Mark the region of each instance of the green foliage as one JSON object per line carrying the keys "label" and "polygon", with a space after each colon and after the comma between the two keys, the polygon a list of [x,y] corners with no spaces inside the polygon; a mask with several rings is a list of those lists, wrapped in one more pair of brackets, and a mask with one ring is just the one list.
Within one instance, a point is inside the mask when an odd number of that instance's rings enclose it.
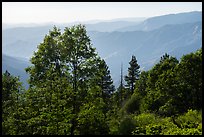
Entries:
{"label": "green foliage", "polygon": [[[172,75],[172,72],[175,67],[178,63],[178,61],[177,59],[166,54],[161,58],[161,59],[159,63],[154,66],[148,73],[149,74],[148,76],[146,92],[147,92],[145,103],[147,108],[146,109],[153,111],[158,111],[160,108],[161,107],[165,105],[166,103],[171,97],[169,94],[170,93],[171,95],[173,91],[174,92],[173,88],[171,87],[174,83],[173,82],[174,75]],[[159,111],[161,112],[159,113],[164,113],[164,112]],[[166,115],[167,113],[167,112],[165,113]]]}
{"label": "green foliage", "polygon": [[162,131],[161,125],[157,124],[159,125],[154,125],[156,124],[152,125],[148,125],[146,128],[146,134],[149,135],[160,135]]}
{"label": "green foliage", "polygon": [[129,98],[129,94],[130,96],[128,89],[127,89],[122,85],[121,87],[121,85],[117,88],[116,93],[115,91],[112,95],[113,105],[117,105],[116,106],[121,108],[123,105],[124,107],[124,105]]}
{"label": "green foliage", "polygon": [[201,49],[193,53],[187,54],[182,57],[180,63],[176,58],[172,57],[167,54],[165,54],[157,64],[145,74],[141,77],[142,79],[137,82],[135,91],[143,96],[140,102],[141,106],[140,107],[140,112],[150,111],[158,114],[162,116],[170,116],[178,114],[181,114],[185,112],[189,109],[202,109],[199,102],[203,102],[201,97],[202,93],[202,51]]}
{"label": "green foliage", "polygon": [[109,110],[106,114],[107,118],[106,116],[106,120],[108,124],[109,130],[109,134],[114,135],[120,134],[119,133],[119,129],[120,121],[122,117],[122,116],[119,112],[119,106],[118,108],[116,104],[112,106],[114,107],[113,108]]}
{"label": "green foliage", "polygon": [[188,128],[186,129],[172,128],[171,130],[167,132],[167,135],[202,135],[202,131],[198,129],[193,128],[189,129]]}
{"label": "green foliage", "polygon": [[136,125],[139,126],[145,126],[151,123],[157,122],[155,121],[157,120],[155,114],[151,113],[142,113],[142,114],[134,116],[134,120],[136,121]]}
{"label": "green foliage", "polygon": [[132,132],[133,135],[146,135],[144,134],[151,135],[156,135],[161,134],[162,128],[163,125],[159,123],[161,122],[161,121],[159,117],[152,113],[144,113],[137,115],[133,116],[133,120],[134,119],[136,124],[135,128]]}
{"label": "green foliage", "polygon": [[135,127],[135,123],[134,120],[130,117],[127,116],[123,118],[120,123],[119,128],[119,134],[122,135],[131,135],[131,134]]}
{"label": "green foliage", "polygon": [[79,134],[82,135],[101,135],[108,134],[109,131],[107,123],[105,117],[104,113],[102,112],[104,103],[103,104],[102,100],[98,99],[97,102],[93,103],[85,104],[85,105],[81,107],[81,110],[79,114],[77,120],[78,118],[78,124]]}
{"label": "green foliage", "polygon": [[135,91],[134,92],[138,93],[143,97],[145,97],[147,93],[146,91],[147,85],[148,76],[148,72],[142,71],[140,75],[138,80],[136,81],[135,86]]}
{"label": "green foliage", "polygon": [[199,111],[195,110],[190,109],[187,113],[178,117],[175,121],[181,128],[196,128],[198,127],[201,122],[202,124],[202,112],[197,112]]}
{"label": "green foliage", "polygon": [[197,51],[198,52],[188,54],[182,57],[180,62],[175,71],[177,72],[176,82],[177,81],[179,81],[177,88],[178,95],[177,100],[179,100],[177,103],[184,109],[181,113],[186,111],[189,109],[201,109],[202,107],[200,102],[202,102],[202,49],[201,49]]}
{"label": "green foliage", "polygon": [[[112,108],[112,106],[113,100],[112,102],[111,97],[113,93],[115,90],[115,88],[113,84],[113,81],[110,74],[110,70],[109,70],[107,65],[105,61],[103,59],[100,61],[99,62],[98,70],[100,70],[99,75],[97,80],[94,80],[97,81],[96,85],[99,85],[101,89],[101,96],[106,105],[104,109],[103,110],[104,114],[107,113],[108,110]],[[94,83],[96,82],[92,82]]]}
{"label": "green foliage", "polygon": [[114,135],[118,135],[119,133],[119,128],[120,122],[117,118],[113,117],[110,117],[112,118],[108,121],[109,125],[109,130],[110,130],[109,134]]}
{"label": "green foliage", "polygon": [[128,74],[129,75],[125,76],[125,81],[127,82],[127,86],[129,89],[132,95],[133,93],[135,88],[135,84],[136,80],[138,80],[139,75],[140,71],[139,70],[140,66],[138,64],[135,56],[132,56],[132,58],[130,62],[129,61],[130,67],[128,69]]}
{"label": "green foliage", "polygon": [[164,134],[177,135],[202,135],[202,114],[201,110],[199,113],[197,110],[189,110],[188,112],[183,115],[178,116],[174,121],[174,122],[177,126],[178,127],[173,127],[169,129],[169,130],[164,133]]}
{"label": "green foliage", "polygon": [[134,135],[176,135],[198,135],[202,134],[202,122],[201,118],[202,114],[196,110],[189,110],[188,112],[183,115],[179,115],[177,118],[167,117],[160,117],[154,114],[150,113],[141,113],[143,114],[133,116],[134,121],[135,119],[136,126],[133,132],[131,133]]}
{"label": "green foliage", "polygon": [[139,94],[134,93],[128,101],[127,99],[127,101],[123,107],[122,109],[128,113],[138,113],[138,112],[140,108],[140,102],[141,98]]}
{"label": "green foliage", "polygon": [[92,46],[89,36],[87,36],[85,26],[80,25],[65,28],[63,34],[56,26],[47,34],[42,43],[38,44],[38,49],[31,58],[32,66],[25,69],[30,75],[29,82],[30,86],[28,90],[24,91],[18,78],[11,75],[7,72],[2,74],[2,135],[72,135],[76,134],[85,135],[105,135],[110,134],[131,135],[202,135],[202,48],[195,52],[183,56],[180,62],[175,58],[167,54],[163,55],[158,63],[152,69],[140,73],[136,58],[132,55],[132,59],[129,63],[128,74],[125,78],[129,88],[125,88],[122,83],[115,92],[112,79],[107,65],[105,61],[99,57]]}
{"label": "green foliage", "polygon": [[32,66],[25,69],[30,75],[29,83],[30,87],[26,93],[26,102],[24,112],[29,114],[25,118],[26,128],[29,130],[24,132],[24,134],[46,134],[53,135],[57,134],[61,135],[72,134],[108,134],[109,130],[106,121],[106,113],[111,107],[111,95],[114,90],[113,82],[111,78],[110,73],[106,64],[96,53],[91,44],[90,39],[86,34],[85,26],[81,25],[77,25],[69,28],[67,26],[62,34],[56,26],[48,32],[50,33],[46,35],[42,43],[39,44],[38,49],[34,54],[31,59]]}
{"label": "green foliage", "polygon": [[21,95],[24,91],[23,87],[22,89],[22,84],[23,83],[19,82],[19,77],[15,77],[11,75],[7,70],[6,72],[2,74],[2,135],[14,135],[19,134],[19,125],[21,124],[20,117],[21,109],[23,101],[23,96]]}

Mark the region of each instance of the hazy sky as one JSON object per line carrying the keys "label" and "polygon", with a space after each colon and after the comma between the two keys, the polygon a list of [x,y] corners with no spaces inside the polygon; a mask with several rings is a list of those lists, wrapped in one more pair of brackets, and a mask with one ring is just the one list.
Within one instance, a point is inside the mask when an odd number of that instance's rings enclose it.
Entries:
{"label": "hazy sky", "polygon": [[98,20],[106,20],[118,18],[135,17],[149,17],[167,14],[194,11],[202,11],[202,2],[2,2],[2,22],[11,24],[20,23],[46,23],[50,22],[61,23],[79,21]]}

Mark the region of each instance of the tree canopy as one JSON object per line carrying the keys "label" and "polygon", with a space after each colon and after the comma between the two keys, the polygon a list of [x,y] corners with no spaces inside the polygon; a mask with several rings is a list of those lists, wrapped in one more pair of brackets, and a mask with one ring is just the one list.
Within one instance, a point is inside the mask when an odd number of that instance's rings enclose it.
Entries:
{"label": "tree canopy", "polygon": [[123,72],[121,67],[121,84],[115,88],[108,65],[105,60],[100,57],[91,43],[91,39],[87,34],[86,29],[84,25],[76,25],[71,27],[66,27],[63,32],[55,26],[49,32],[38,46],[38,47],[29,61],[33,64],[25,69],[30,76],[28,81],[29,83],[29,89],[25,90],[19,81],[19,77],[15,77],[7,71],[2,74],[2,134],[5,135],[108,135],[112,134],[127,135],[188,135],[202,135],[202,48],[196,51],[182,56],[180,60],[166,53],[161,58],[150,70],[140,72],[140,67],[134,54],[129,63],[128,73],[125,77],[126,87],[123,84]]}

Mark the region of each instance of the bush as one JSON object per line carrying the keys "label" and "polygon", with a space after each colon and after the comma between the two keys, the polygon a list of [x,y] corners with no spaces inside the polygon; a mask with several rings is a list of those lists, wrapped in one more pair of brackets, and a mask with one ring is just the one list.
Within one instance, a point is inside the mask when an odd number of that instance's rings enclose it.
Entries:
{"label": "bush", "polygon": [[109,131],[108,126],[108,125],[105,120],[105,116],[102,111],[97,107],[90,103],[91,104],[87,104],[82,107],[77,119],[78,121],[78,126],[79,124],[78,130],[79,128],[79,134],[84,135],[101,135],[108,134]]}
{"label": "bush", "polygon": [[153,113],[144,113],[137,115],[134,114],[123,116],[124,117],[121,121],[118,130],[118,134],[127,135],[131,134],[134,135],[201,135],[202,133],[202,111],[193,110],[189,110],[188,112],[183,115],[173,118],[175,117],[161,117]]}
{"label": "bush", "polygon": [[131,133],[134,135],[139,135],[146,134],[146,126],[147,126],[152,123],[155,123],[156,122],[156,118],[154,114],[150,113],[143,113],[141,114],[133,117],[133,118],[135,121],[135,126],[136,126],[133,132]]}
{"label": "bush", "polygon": [[202,116],[201,111],[199,112],[196,110],[191,110],[193,109],[189,110],[188,111],[186,114],[180,116],[175,120],[177,124],[179,124],[181,128],[197,128],[200,123],[202,123]]}
{"label": "bush", "polygon": [[135,129],[135,123],[133,119],[131,117],[127,116],[124,118],[123,118],[120,124],[119,129],[119,134],[122,135],[131,135],[133,130]]}
{"label": "bush", "polygon": [[192,128],[183,128],[185,129],[177,128],[174,128],[170,129],[167,133],[166,131],[166,135],[202,135],[202,131],[198,130],[200,129]]}
{"label": "bush", "polygon": [[112,118],[109,122],[109,130],[110,130],[109,134],[114,135],[120,134],[119,133],[119,124],[120,124],[118,119],[114,118]]}
{"label": "bush", "polygon": [[141,98],[140,98],[139,94],[133,94],[131,97],[126,103],[123,108],[123,110],[127,112],[128,113],[133,113],[137,111],[139,111],[140,107],[140,102]]}
{"label": "bush", "polygon": [[201,111],[199,112],[196,110],[188,110],[188,112],[186,114],[178,116],[179,117],[175,118],[174,122],[177,126],[175,128],[175,126],[166,131],[164,134],[171,135],[201,135],[202,133],[202,116]]}
{"label": "bush", "polygon": [[150,125],[146,126],[146,134],[149,135],[160,135],[162,131],[162,125],[158,124],[148,124]]}

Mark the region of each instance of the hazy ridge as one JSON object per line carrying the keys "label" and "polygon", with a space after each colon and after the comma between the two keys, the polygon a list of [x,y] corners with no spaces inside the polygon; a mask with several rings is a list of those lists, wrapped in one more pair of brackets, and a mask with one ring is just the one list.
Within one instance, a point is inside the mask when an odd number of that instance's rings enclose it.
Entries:
{"label": "hazy ridge", "polygon": [[[142,70],[147,70],[152,67],[154,63],[156,63],[165,52],[178,58],[185,54],[192,52],[202,47],[202,12],[191,12],[187,13],[173,14],[149,18],[145,20],[129,21],[131,20],[114,20],[107,22],[98,22],[91,24],[86,24],[87,30],[93,44],[100,56],[105,59],[110,68],[112,77],[117,86],[119,83],[120,69],[121,63],[123,63],[124,74],[126,74],[127,68],[132,55],[135,55]],[[2,71],[9,70],[15,75],[20,75],[23,82],[28,77],[23,69],[29,64],[28,59],[32,56],[34,51],[37,50],[37,46],[53,26],[51,24],[46,26],[24,27],[20,27],[5,29],[2,32],[2,59]],[[66,24],[58,24],[56,26],[63,30]],[[66,26],[70,26],[70,23]],[[20,61],[19,57],[22,58]]]}

